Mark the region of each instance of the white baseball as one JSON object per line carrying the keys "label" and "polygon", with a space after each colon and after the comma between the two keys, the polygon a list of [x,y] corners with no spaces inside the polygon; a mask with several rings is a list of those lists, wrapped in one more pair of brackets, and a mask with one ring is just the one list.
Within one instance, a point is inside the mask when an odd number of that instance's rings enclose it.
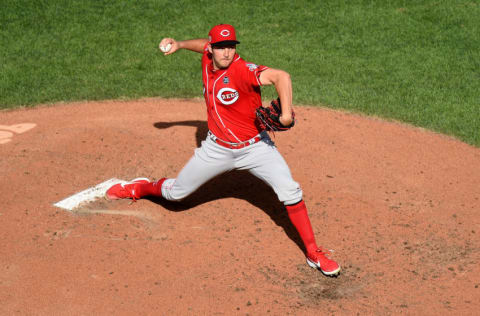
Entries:
{"label": "white baseball", "polygon": [[160,50],[165,53],[169,51],[170,50],[172,45],[170,43],[165,46],[160,46]]}

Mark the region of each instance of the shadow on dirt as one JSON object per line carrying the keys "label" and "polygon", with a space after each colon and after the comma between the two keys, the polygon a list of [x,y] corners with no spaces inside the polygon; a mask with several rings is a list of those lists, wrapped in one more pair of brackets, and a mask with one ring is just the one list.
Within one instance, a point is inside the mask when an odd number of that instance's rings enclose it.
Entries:
{"label": "shadow on dirt", "polygon": [[153,124],[155,128],[161,129],[165,129],[169,128],[173,126],[186,126],[195,127],[197,128],[195,136],[196,140],[197,147],[200,147],[201,143],[206,137],[208,132],[208,128],[207,123],[206,121],[194,120],[185,120],[187,121],[167,122],[157,122]]}
{"label": "shadow on dirt", "polygon": [[[158,198],[153,197],[148,199],[154,202],[169,210],[178,212],[187,210],[208,202],[224,198],[236,198],[244,200],[265,212],[278,226],[282,227],[289,238],[297,244],[299,248],[305,251],[303,244],[300,237],[291,222],[284,206],[278,199],[273,190],[265,183],[251,174],[247,171],[234,170],[215,177],[203,185],[195,192],[180,202],[173,202]],[[164,129],[174,126],[191,126],[197,128],[196,135],[196,142],[199,147],[201,143],[206,137],[208,132],[207,121],[191,120],[189,121],[167,122],[158,122],[154,124],[155,128]]]}

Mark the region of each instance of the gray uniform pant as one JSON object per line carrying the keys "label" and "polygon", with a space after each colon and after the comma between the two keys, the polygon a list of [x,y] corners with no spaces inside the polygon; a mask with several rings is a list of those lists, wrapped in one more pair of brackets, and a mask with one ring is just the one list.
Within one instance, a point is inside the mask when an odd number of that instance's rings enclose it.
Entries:
{"label": "gray uniform pant", "polygon": [[234,169],[243,170],[247,170],[251,173],[271,186],[278,197],[278,199],[286,205],[294,204],[298,202],[302,199],[302,191],[298,183],[293,180],[289,167],[277,149],[267,133],[263,132],[261,135],[262,139],[256,143],[239,149],[232,149],[226,148],[218,144],[212,139],[210,135],[202,142],[201,147],[197,148],[193,156],[180,172],[176,178],[170,178],[165,180],[162,186],[162,194],[165,199],[172,201],[179,201],[192,193],[207,181],[220,174]]}

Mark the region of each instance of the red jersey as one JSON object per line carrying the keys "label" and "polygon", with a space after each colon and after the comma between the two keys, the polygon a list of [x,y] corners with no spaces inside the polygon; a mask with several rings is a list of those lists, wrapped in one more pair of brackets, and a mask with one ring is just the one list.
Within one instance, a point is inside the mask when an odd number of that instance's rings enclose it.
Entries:
{"label": "red jersey", "polygon": [[259,74],[269,67],[246,62],[236,53],[233,61],[227,69],[214,70],[212,56],[206,48],[202,57],[202,73],[204,89],[204,95],[206,103],[208,116],[208,128],[217,137],[225,141],[236,143],[246,141],[258,135],[261,131],[256,122],[256,118],[255,109],[262,105],[261,96]]}

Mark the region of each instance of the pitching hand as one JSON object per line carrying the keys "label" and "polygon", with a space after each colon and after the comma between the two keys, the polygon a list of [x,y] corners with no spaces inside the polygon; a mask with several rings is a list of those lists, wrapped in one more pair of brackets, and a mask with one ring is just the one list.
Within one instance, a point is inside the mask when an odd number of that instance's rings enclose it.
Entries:
{"label": "pitching hand", "polygon": [[[160,43],[159,46],[159,48],[164,54],[166,56],[174,53],[180,48],[178,43],[175,39],[171,38],[163,38]],[[168,50],[167,48],[170,46],[170,47]]]}

